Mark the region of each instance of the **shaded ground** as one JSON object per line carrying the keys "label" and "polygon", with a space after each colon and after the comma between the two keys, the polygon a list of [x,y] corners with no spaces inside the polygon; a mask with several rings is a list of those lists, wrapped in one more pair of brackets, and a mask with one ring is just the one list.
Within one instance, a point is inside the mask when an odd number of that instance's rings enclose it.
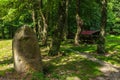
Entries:
{"label": "shaded ground", "polygon": [[87,80],[97,77],[95,76],[99,76],[102,75],[101,70],[100,72],[98,68],[102,65],[98,65],[100,64],[94,62],[90,60],[88,60],[82,57],[78,54],[74,54],[73,56],[72,54],[69,56],[65,56],[57,57],[51,60],[46,62],[47,66],[48,65],[46,69],[48,69],[48,72],[45,74],[52,80],[52,79],[55,80],[74,80],[74,78],[77,78],[77,80]]}
{"label": "shaded ground", "polygon": [[89,54],[83,53],[81,53],[77,51],[75,51],[71,49],[71,51],[72,51],[81,55],[81,56],[94,62],[96,62],[102,65],[99,69],[102,73],[103,71],[104,76],[100,76],[93,80],[120,80],[120,66],[116,66],[106,62],[100,60],[96,58]]}
{"label": "shaded ground", "polygon": [[[79,46],[74,46],[70,40],[66,43],[65,41],[61,46],[61,51],[62,55],[54,56],[56,57],[51,57],[47,56],[47,53],[49,48],[47,47],[43,47],[41,48],[44,67],[44,75],[40,73],[35,73],[31,75],[27,74],[20,74],[15,72],[13,68],[12,50],[11,45],[12,45],[11,40],[8,40],[0,41],[0,80],[120,80],[120,67],[119,69],[120,63],[120,37],[118,36],[108,36],[106,46],[107,44],[107,55],[103,56],[102,56],[95,54],[96,46],[95,44],[82,44]],[[62,56],[63,55],[65,56]]]}

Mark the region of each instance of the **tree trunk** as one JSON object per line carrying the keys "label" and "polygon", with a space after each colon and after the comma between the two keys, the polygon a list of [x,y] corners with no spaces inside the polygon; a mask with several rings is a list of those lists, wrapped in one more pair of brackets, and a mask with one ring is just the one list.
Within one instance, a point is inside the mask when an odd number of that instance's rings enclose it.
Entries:
{"label": "tree trunk", "polygon": [[55,25],[55,29],[52,37],[52,42],[50,48],[50,50],[48,54],[49,55],[53,56],[58,54],[60,47],[61,43],[63,36],[62,38],[63,34],[63,28],[65,25],[65,8],[64,8],[66,4],[65,5],[65,0],[63,0],[59,2],[58,15],[58,21],[56,27]]}
{"label": "tree trunk", "polygon": [[37,12],[34,8],[32,11],[32,16],[34,28],[34,31],[36,32],[37,38],[38,36],[38,23],[37,16]]}
{"label": "tree trunk", "polygon": [[42,36],[42,43],[43,45],[47,45],[47,38],[48,32],[47,34],[48,30],[47,32],[48,27],[46,19],[41,10],[40,9],[40,13],[42,18],[43,25]]}
{"label": "tree trunk", "polygon": [[8,29],[9,33],[8,31],[9,35],[9,38],[13,38],[13,26],[12,25],[8,25]]}
{"label": "tree trunk", "polygon": [[2,39],[5,39],[4,27],[1,28],[2,35]]}
{"label": "tree trunk", "polygon": [[[52,42],[50,46],[50,49],[48,55],[53,56],[57,55],[59,51],[60,47],[60,46],[62,39],[61,35],[60,34],[59,36],[57,31],[59,30],[57,29],[53,32],[56,34],[53,34],[52,38]],[[59,33],[61,34],[61,32]]]}
{"label": "tree trunk", "polygon": [[65,23],[64,30],[63,33],[64,31],[63,35],[63,39],[66,40],[67,40],[68,32],[68,10],[69,4],[69,0],[65,0],[66,2],[66,4],[65,9],[66,7],[65,16]]}
{"label": "tree trunk", "polygon": [[[39,27],[37,27],[39,39],[40,37],[42,41],[42,45],[46,45],[47,43],[47,31],[48,25],[47,24],[46,17],[44,15],[42,11],[43,5],[42,0],[38,0],[38,1],[37,5],[38,3],[37,9],[38,9],[36,13],[36,15],[37,21],[36,19],[37,25]],[[33,16],[33,20],[35,23],[35,16]],[[34,13],[35,13],[35,12],[34,11]]]}
{"label": "tree trunk", "polygon": [[54,25],[55,19],[54,21],[54,16],[52,15],[54,15],[53,11],[54,5],[53,6],[54,2],[53,0],[48,0],[48,5],[47,3],[48,7],[48,25],[49,27],[53,27]]}
{"label": "tree trunk", "polygon": [[81,37],[79,37],[81,32],[81,28],[83,24],[83,22],[79,15],[79,11],[80,13],[79,9],[80,5],[80,1],[78,0],[77,0],[76,11],[77,11],[76,14],[76,19],[77,27],[77,31],[75,37],[75,45],[79,45],[79,38]]}
{"label": "tree trunk", "polygon": [[101,18],[101,22],[100,33],[98,42],[97,47],[97,52],[100,54],[105,54],[105,31],[107,20],[107,0],[102,0],[102,5]]}
{"label": "tree trunk", "polygon": [[11,27],[11,38],[13,38],[14,34],[14,29],[13,31],[14,27],[12,25]]}

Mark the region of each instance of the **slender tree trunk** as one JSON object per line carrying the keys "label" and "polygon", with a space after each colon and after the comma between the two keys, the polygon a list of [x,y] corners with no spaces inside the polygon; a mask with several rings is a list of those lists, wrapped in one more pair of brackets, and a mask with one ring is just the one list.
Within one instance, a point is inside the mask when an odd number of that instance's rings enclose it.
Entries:
{"label": "slender tree trunk", "polygon": [[66,2],[66,4],[65,9],[66,7],[65,16],[65,23],[64,30],[63,33],[64,31],[63,36],[64,40],[67,40],[68,30],[68,10],[69,4],[69,0],[65,0]]}
{"label": "slender tree trunk", "polygon": [[81,32],[81,28],[83,24],[83,22],[79,15],[79,11],[80,13],[79,9],[80,5],[80,1],[78,0],[77,0],[76,11],[77,11],[76,14],[76,19],[77,27],[77,31],[75,37],[75,45],[79,45],[79,37]]}
{"label": "slender tree trunk", "polygon": [[32,11],[32,17],[34,26],[34,30],[36,33],[36,34],[38,38],[38,25],[37,16],[37,12],[34,8]]}
{"label": "slender tree trunk", "polygon": [[53,12],[52,8],[53,10],[53,5],[51,4],[54,4],[52,0],[48,0],[49,11],[48,18],[48,23],[49,27],[53,27],[54,26],[53,23],[54,23],[53,16]]}
{"label": "slender tree trunk", "polygon": [[42,0],[38,0],[38,6],[37,19],[38,30],[39,38],[41,38],[42,42],[42,45],[46,45],[47,43],[47,30],[48,26],[47,23],[46,18],[42,11],[43,5]]}
{"label": "slender tree trunk", "polygon": [[113,24],[110,28],[110,32],[113,32]]}
{"label": "slender tree trunk", "polygon": [[65,0],[61,0],[63,1],[60,1],[58,11],[58,21],[53,34],[52,39],[52,43],[50,47],[50,50],[48,54],[52,56],[57,55],[58,54],[61,43],[63,36],[62,38],[63,34],[63,28],[65,25],[65,10],[64,6],[66,5],[65,2]]}
{"label": "slender tree trunk", "polygon": [[11,34],[10,35],[12,39],[14,35],[13,36],[14,33],[13,27],[14,28],[15,27],[11,26]]}
{"label": "slender tree trunk", "polygon": [[40,13],[42,18],[43,25],[42,38],[42,43],[43,45],[47,45],[47,38],[48,32],[47,34],[48,30],[47,32],[48,27],[46,19],[41,10],[40,9]]}
{"label": "slender tree trunk", "polygon": [[1,30],[2,34],[2,39],[6,38],[5,37],[4,28],[3,26]]}
{"label": "slender tree trunk", "polygon": [[12,25],[8,25],[8,29],[9,33],[8,31],[9,35],[8,33],[9,37],[9,38],[13,38],[13,26]]}
{"label": "slender tree trunk", "polygon": [[101,17],[101,21],[100,34],[97,46],[97,52],[100,54],[105,54],[105,31],[107,20],[107,0],[102,0],[102,6]]}

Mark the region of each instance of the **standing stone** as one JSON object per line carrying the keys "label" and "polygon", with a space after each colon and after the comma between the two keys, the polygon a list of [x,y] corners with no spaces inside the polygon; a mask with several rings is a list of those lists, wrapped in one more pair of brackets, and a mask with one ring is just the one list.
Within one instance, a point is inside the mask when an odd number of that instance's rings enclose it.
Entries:
{"label": "standing stone", "polygon": [[13,51],[14,63],[14,67],[17,72],[23,72],[27,73],[27,72],[31,71],[35,72],[33,71],[41,72],[42,70],[42,65],[40,51],[37,38],[33,30],[27,26],[25,24],[23,27],[19,28],[15,34],[13,41],[13,46],[12,44]]}

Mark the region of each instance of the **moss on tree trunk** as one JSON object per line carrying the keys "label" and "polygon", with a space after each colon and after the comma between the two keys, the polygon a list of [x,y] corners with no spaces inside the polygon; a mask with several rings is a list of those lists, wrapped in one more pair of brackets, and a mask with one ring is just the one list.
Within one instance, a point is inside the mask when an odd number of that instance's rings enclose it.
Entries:
{"label": "moss on tree trunk", "polygon": [[65,25],[65,13],[66,9],[64,7],[66,6],[66,2],[63,0],[61,1],[59,1],[58,12],[58,20],[53,33],[52,38],[52,42],[50,48],[50,50],[48,54],[53,56],[58,54],[60,48],[61,42],[63,38],[63,28]]}
{"label": "moss on tree trunk", "polygon": [[102,5],[101,18],[101,23],[100,32],[99,39],[97,45],[97,53],[101,54],[105,54],[105,30],[107,22],[107,0],[103,0],[101,1]]}

